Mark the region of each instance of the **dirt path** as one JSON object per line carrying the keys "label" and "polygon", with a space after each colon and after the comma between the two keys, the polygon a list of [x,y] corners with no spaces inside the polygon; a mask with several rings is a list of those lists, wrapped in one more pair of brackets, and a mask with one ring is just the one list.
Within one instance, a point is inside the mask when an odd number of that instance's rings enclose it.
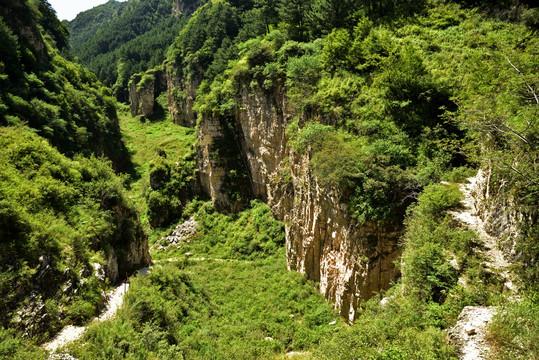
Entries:
{"label": "dirt path", "polygon": [[[516,297],[516,288],[513,283],[509,269],[510,264],[505,258],[502,251],[498,247],[498,240],[488,234],[485,230],[485,224],[479,215],[478,210],[475,205],[474,192],[478,187],[478,183],[481,179],[482,174],[480,170],[475,177],[469,178],[467,184],[460,184],[460,190],[464,196],[463,204],[464,208],[460,210],[451,212],[454,217],[459,220],[469,228],[476,231],[480,240],[483,244],[485,259],[485,265],[490,269],[498,273],[503,277],[505,286],[512,292],[512,297]],[[456,345],[461,360],[486,360],[490,351],[489,345],[486,341],[488,326],[498,309],[493,306],[467,306],[462,311],[455,326],[447,330],[452,342]]]}
{"label": "dirt path", "polygon": [[491,236],[485,231],[485,224],[479,215],[476,207],[473,192],[476,188],[481,176],[481,171],[476,176],[468,179],[468,183],[459,185],[460,189],[464,196],[463,204],[465,208],[461,210],[450,212],[455,218],[459,220],[471,229],[475,230],[483,244],[485,249],[486,265],[490,269],[500,273],[504,280],[505,286],[514,293],[517,290],[511,278],[508,268],[510,264],[505,258],[502,251],[498,247],[498,239]]}
{"label": "dirt path", "polygon": [[490,351],[490,347],[486,341],[487,327],[491,320],[496,313],[496,307],[466,306],[462,311],[455,326],[448,330],[453,342],[455,343],[461,355],[459,359],[466,360],[479,360],[488,359],[488,355]]}
{"label": "dirt path", "polygon": [[[66,345],[81,338],[86,330],[87,326],[78,326],[68,325],[51,341],[42,345],[42,347],[52,353],[53,353],[60,349]],[[124,283],[108,293],[109,299],[103,312],[98,317],[94,318],[93,322],[99,322],[112,319],[116,314],[123,303],[123,299],[129,288],[129,283]],[[143,275],[147,274],[148,268],[144,268],[138,272]]]}
{"label": "dirt path", "polygon": [[[197,262],[206,261],[211,262],[209,261],[220,262],[238,262],[247,263],[251,263],[253,262],[249,260],[227,259],[216,258],[194,257],[188,257],[188,260]],[[178,257],[172,257],[174,258],[161,259],[157,260],[153,260],[153,263],[156,264],[164,262],[170,262],[177,261],[182,259],[184,258]]]}

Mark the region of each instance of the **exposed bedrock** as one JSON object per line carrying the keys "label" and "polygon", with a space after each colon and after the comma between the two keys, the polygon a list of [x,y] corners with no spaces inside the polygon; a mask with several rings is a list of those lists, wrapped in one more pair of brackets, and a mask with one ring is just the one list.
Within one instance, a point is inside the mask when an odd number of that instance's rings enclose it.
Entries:
{"label": "exposed bedrock", "polygon": [[304,273],[310,279],[319,283],[319,289],[340,311],[342,315],[352,320],[360,301],[369,298],[378,291],[387,289],[398,274],[394,263],[400,256],[398,241],[402,231],[402,225],[388,223],[380,225],[368,222],[359,225],[348,214],[345,195],[336,190],[320,186],[309,168],[309,154],[297,155],[287,145],[286,128],[295,111],[287,101],[283,88],[277,87],[270,94],[254,90],[243,90],[235,114],[226,119],[213,116],[202,116],[198,131],[199,143],[199,174],[203,189],[211,196],[216,207],[222,210],[236,211],[241,204],[229,196],[230,176],[230,160],[221,155],[236,157],[236,164],[243,164],[250,183],[239,186],[246,194],[251,193],[269,204],[275,216],[286,223],[286,247],[288,268]]}

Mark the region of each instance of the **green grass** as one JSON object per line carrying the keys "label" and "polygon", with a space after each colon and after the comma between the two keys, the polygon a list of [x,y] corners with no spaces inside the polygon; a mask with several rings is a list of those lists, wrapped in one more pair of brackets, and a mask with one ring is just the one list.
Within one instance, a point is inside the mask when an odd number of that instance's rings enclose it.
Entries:
{"label": "green grass", "polygon": [[[174,123],[168,113],[156,118],[152,118],[151,121],[141,122],[140,117],[132,117],[126,105],[119,112],[120,124],[123,139],[131,155],[135,170],[130,187],[130,197],[134,200],[141,215],[141,219],[145,225],[148,223],[147,218],[147,193],[149,189],[149,173],[150,163],[159,157],[158,152],[162,150],[166,153],[167,158],[175,162],[190,152],[196,142],[196,130],[193,128],[188,128],[180,126]],[[157,99],[157,104],[162,107],[167,99],[161,96]]]}
{"label": "green grass", "polygon": [[[184,219],[192,215],[198,223],[197,232],[192,238],[185,241],[177,247],[170,247],[166,250],[154,253],[154,259],[165,259],[180,256],[186,253],[191,253],[201,257],[225,259],[248,260],[262,259],[277,252],[285,244],[284,224],[273,219],[269,206],[256,200],[251,202],[251,208],[247,209],[240,213],[226,215],[215,211],[209,202],[194,201],[184,212]],[[163,240],[160,245],[167,245],[167,241]]]}
{"label": "green grass", "polygon": [[522,295],[522,301],[506,303],[494,318],[490,328],[494,352],[497,359],[531,359],[539,357],[539,294],[535,291],[531,291]]}
{"label": "green grass", "polygon": [[304,276],[286,269],[284,248],[276,254],[266,259],[252,262],[238,261],[190,261],[186,267],[196,284],[204,284],[204,288],[215,308],[215,314],[189,335],[194,341],[192,348],[186,352],[186,358],[215,359],[241,359],[270,358],[288,351],[301,351],[310,350],[333,331],[335,326],[327,325],[337,317],[314,287],[313,283],[306,281]]}
{"label": "green grass", "polygon": [[160,121],[148,122],[141,122],[139,117],[134,118],[123,108],[120,114],[120,124],[124,140],[132,156],[133,163],[139,168],[140,175],[147,174],[149,162],[157,157],[157,150],[161,149],[165,151],[168,158],[174,159],[179,158],[188,151],[189,148],[194,145],[196,138],[196,132],[194,128],[186,128],[173,123],[172,119],[168,116]]}
{"label": "green grass", "polygon": [[[156,264],[150,276],[132,278],[132,286],[126,300],[126,305],[115,320],[92,325],[82,341],[71,347],[72,354],[79,359],[168,358],[203,359],[273,359],[290,351],[313,351],[322,340],[344,326],[343,320],[339,321],[336,313],[315,289],[315,284],[306,280],[303,275],[287,271],[283,248],[278,253],[263,260],[245,261],[184,260],[176,262],[164,262]],[[337,320],[337,324],[329,325],[333,320]]]}
{"label": "green grass", "polygon": [[[316,284],[306,279],[304,275],[287,270],[283,245],[284,231],[281,223],[271,218],[268,206],[254,201],[251,208],[232,217],[214,212],[209,203],[195,202],[185,213],[194,213],[200,225],[194,240],[197,244],[188,249],[193,254],[189,259],[184,255],[185,249],[174,252],[155,252],[153,256],[155,264],[148,277],[134,277],[123,308],[116,319],[108,322],[92,325],[82,341],[71,347],[72,354],[80,360],[97,358],[118,359],[128,358],[169,359],[271,359],[282,357],[289,351],[313,352],[320,342],[344,326],[344,322],[316,290]],[[329,325],[335,319],[337,324]],[[233,249],[244,249],[237,252]],[[173,261],[165,260],[173,257]]]}

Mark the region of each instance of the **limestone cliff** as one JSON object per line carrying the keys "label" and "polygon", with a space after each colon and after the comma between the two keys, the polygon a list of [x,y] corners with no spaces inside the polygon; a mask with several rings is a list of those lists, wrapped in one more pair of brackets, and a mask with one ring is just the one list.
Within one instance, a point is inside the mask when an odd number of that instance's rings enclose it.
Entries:
{"label": "limestone cliff", "polygon": [[130,108],[132,117],[139,115],[144,116],[150,116],[153,112],[155,98],[154,97],[155,85],[154,80],[150,80],[139,86],[138,84],[140,80],[138,76],[135,76],[129,84]]}
{"label": "limestone cliff", "polygon": [[174,17],[178,18],[182,16],[188,16],[192,14],[196,9],[200,7],[203,2],[202,0],[174,0],[172,6],[172,13]]}
{"label": "limestone cliff", "polygon": [[253,194],[250,178],[246,164],[244,154],[241,150],[239,134],[230,127],[230,120],[222,116],[212,115],[204,115],[200,122],[198,132],[198,146],[197,162],[199,173],[199,179],[202,191],[211,196],[214,206],[218,211],[227,212],[237,212],[246,205]]}
{"label": "limestone cliff", "polygon": [[[225,192],[225,180],[230,170],[226,165],[226,159],[219,155],[219,141],[226,136],[225,131],[233,131],[238,142],[236,154],[245,164],[250,183],[243,188],[269,204],[275,216],[286,223],[286,247],[288,268],[304,273],[308,278],[320,283],[320,290],[328,300],[333,301],[343,316],[353,320],[359,301],[369,298],[378,291],[389,288],[391,282],[398,275],[394,263],[400,254],[398,243],[402,227],[394,224],[376,225],[372,223],[358,224],[348,214],[345,195],[336,190],[321,187],[309,168],[309,154],[297,155],[287,144],[286,128],[290,120],[295,114],[293,107],[288,103],[283,86],[276,86],[270,94],[244,88],[241,93],[235,113],[228,121],[226,127],[220,117],[202,116],[198,134],[200,146],[199,153],[199,172],[204,191],[210,194],[217,208],[230,207],[230,199]],[[235,147],[230,143],[229,149]]]}
{"label": "limestone cliff", "polygon": [[170,62],[165,62],[166,74],[166,82],[168,105],[168,110],[174,120],[174,122],[182,126],[189,127],[195,127],[197,116],[193,108],[198,88],[201,82],[199,79],[194,79],[186,80],[179,76],[178,75],[174,63]]}
{"label": "limestone cliff", "polygon": [[193,79],[187,80],[178,75],[174,64],[166,61],[162,66],[164,70],[160,67],[153,69],[141,74],[137,74],[132,77],[129,86],[130,111],[133,117],[138,115],[147,117],[152,115],[156,106],[156,98],[162,93],[166,91],[168,106],[168,112],[172,117],[175,123],[187,127],[195,127],[196,123],[197,115],[193,109],[197,91],[201,81],[197,79]]}
{"label": "limestone cliff", "polygon": [[155,100],[160,93],[163,92],[166,87],[167,78],[165,76],[165,72],[159,67],[140,74],[134,75],[129,83],[130,111],[133,117],[139,115],[146,117],[147,116],[151,116],[156,105]]}
{"label": "limestone cliff", "polygon": [[516,210],[517,208],[517,202],[510,197],[501,195],[507,190],[508,184],[505,180],[497,182],[492,182],[492,169],[485,168],[479,171],[477,175],[473,180],[471,186],[471,195],[473,199],[472,205],[474,211],[481,219],[485,225],[484,229],[487,234],[497,239],[504,239],[499,245],[506,258],[515,260],[518,255],[515,247],[520,234],[519,224],[525,223],[525,217],[528,216],[530,224],[536,215],[532,210],[529,214],[524,214]]}

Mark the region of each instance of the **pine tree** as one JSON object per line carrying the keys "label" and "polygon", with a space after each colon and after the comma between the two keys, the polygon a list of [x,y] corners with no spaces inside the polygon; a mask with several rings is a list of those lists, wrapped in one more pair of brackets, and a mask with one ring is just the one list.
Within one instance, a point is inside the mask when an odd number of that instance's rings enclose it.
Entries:
{"label": "pine tree", "polygon": [[311,0],[280,0],[278,7],[278,12],[281,19],[288,25],[289,35],[294,40],[303,41],[308,38],[307,15],[310,10],[311,4]]}
{"label": "pine tree", "polygon": [[360,2],[356,0],[314,0],[311,6],[311,8],[307,16],[311,26],[319,32],[323,34],[329,33],[332,29],[337,28],[347,27],[360,6]]}

